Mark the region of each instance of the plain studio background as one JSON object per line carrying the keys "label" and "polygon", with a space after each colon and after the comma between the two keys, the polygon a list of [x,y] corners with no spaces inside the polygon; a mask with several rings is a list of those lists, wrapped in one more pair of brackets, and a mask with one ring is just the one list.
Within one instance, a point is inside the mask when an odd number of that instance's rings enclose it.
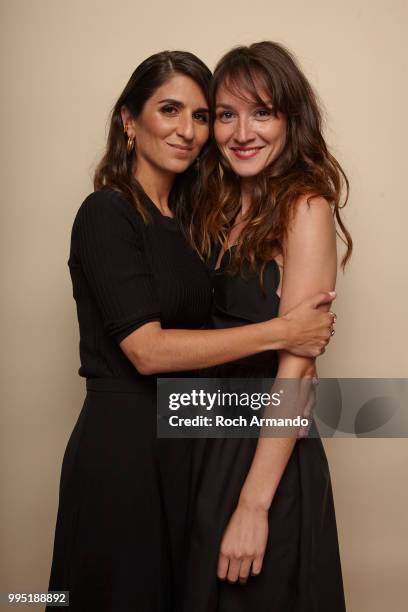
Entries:
{"label": "plain studio background", "polygon": [[[211,67],[230,46],[266,39],[280,41],[293,50],[324,103],[327,122],[326,137],[348,173],[353,191],[344,216],[355,242],[354,256],[345,276],[339,273],[335,309],[338,314],[337,332],[326,355],[318,362],[321,377],[407,377],[408,296],[406,258],[408,220],[405,183],[406,127],[406,44],[403,32],[407,9],[404,1],[346,0],[278,3],[270,0],[233,0],[193,3],[186,1],[143,3],[128,0],[116,3],[97,0],[8,0],[1,3],[2,125],[1,133],[3,188],[1,245],[2,287],[2,416],[1,591],[47,590],[62,454],[84,398],[84,383],[78,378],[78,330],[67,265],[70,231],[77,208],[91,189],[92,171],[103,150],[108,113],[136,65],[147,56],[162,49],[187,49],[199,55]],[[408,552],[406,472],[408,452],[407,440],[339,440],[325,440],[332,473],[345,584],[349,612],[405,611]]]}

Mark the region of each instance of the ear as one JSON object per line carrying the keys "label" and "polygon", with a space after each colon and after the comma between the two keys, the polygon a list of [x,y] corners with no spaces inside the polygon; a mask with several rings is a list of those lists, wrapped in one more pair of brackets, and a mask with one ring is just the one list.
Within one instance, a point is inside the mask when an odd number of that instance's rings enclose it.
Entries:
{"label": "ear", "polygon": [[132,115],[126,106],[122,106],[121,109],[121,116],[124,130],[130,138],[135,138],[135,121]]}

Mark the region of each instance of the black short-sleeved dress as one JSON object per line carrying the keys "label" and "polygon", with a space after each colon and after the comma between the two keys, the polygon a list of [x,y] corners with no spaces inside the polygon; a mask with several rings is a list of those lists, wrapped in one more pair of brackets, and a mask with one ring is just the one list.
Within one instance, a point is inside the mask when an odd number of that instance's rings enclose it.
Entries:
{"label": "black short-sleeved dress", "polygon": [[124,355],[118,344],[130,333],[147,322],[160,321],[163,328],[199,328],[206,324],[210,313],[211,289],[207,270],[181,234],[176,220],[163,216],[146,195],[143,203],[152,219],[147,225],[134,207],[120,194],[110,190],[92,193],[82,205],[74,222],[69,263],[80,328],[80,375],[87,379],[87,393],[84,405],[67,446],[62,467],[59,506],[49,590],[70,590],[70,611],[166,612],[174,609],[183,557],[190,470],[190,440],[157,440],[156,435],[156,377],[141,376]]}
{"label": "black short-sleeved dress", "polygon": [[[216,576],[220,543],[226,526],[237,504],[241,489],[250,467],[256,449],[257,439],[207,439],[194,441],[192,457],[191,532],[182,612],[345,612],[345,605],[333,499],[328,464],[320,437],[297,440],[269,511],[269,535],[261,575],[250,577],[246,585],[234,584],[219,581]],[[276,293],[279,283],[279,269],[274,261],[267,265],[264,274],[264,293],[260,286],[258,276],[246,268],[244,276],[227,273],[228,256],[227,252],[222,259],[220,269],[213,274],[214,294],[212,325],[217,329],[264,321],[278,315],[279,299]],[[277,352],[269,351],[207,370],[205,375],[223,378],[274,378],[278,365]]]}

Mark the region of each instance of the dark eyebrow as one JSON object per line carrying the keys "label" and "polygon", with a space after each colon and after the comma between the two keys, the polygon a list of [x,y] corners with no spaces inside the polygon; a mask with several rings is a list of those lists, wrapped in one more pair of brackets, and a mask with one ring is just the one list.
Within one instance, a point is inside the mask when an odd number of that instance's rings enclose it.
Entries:
{"label": "dark eyebrow", "polygon": [[[179,100],[168,98],[169,99],[164,99],[159,101],[158,104],[164,104],[162,103],[171,104],[178,107],[179,108],[184,108],[185,104]],[[194,112],[208,113],[209,115],[209,108],[199,108],[194,110]]]}
{"label": "dark eyebrow", "polygon": [[179,107],[184,107],[184,104],[180,101],[175,99],[167,98],[169,99],[164,99],[159,101],[158,104],[166,103],[168,104],[172,104]]}

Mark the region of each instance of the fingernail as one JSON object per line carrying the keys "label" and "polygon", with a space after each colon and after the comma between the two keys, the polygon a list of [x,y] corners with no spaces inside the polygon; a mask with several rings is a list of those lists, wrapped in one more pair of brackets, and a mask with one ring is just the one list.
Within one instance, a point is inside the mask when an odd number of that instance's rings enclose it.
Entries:
{"label": "fingernail", "polygon": [[336,295],[336,291],[330,291],[329,294],[331,297],[335,297]]}

